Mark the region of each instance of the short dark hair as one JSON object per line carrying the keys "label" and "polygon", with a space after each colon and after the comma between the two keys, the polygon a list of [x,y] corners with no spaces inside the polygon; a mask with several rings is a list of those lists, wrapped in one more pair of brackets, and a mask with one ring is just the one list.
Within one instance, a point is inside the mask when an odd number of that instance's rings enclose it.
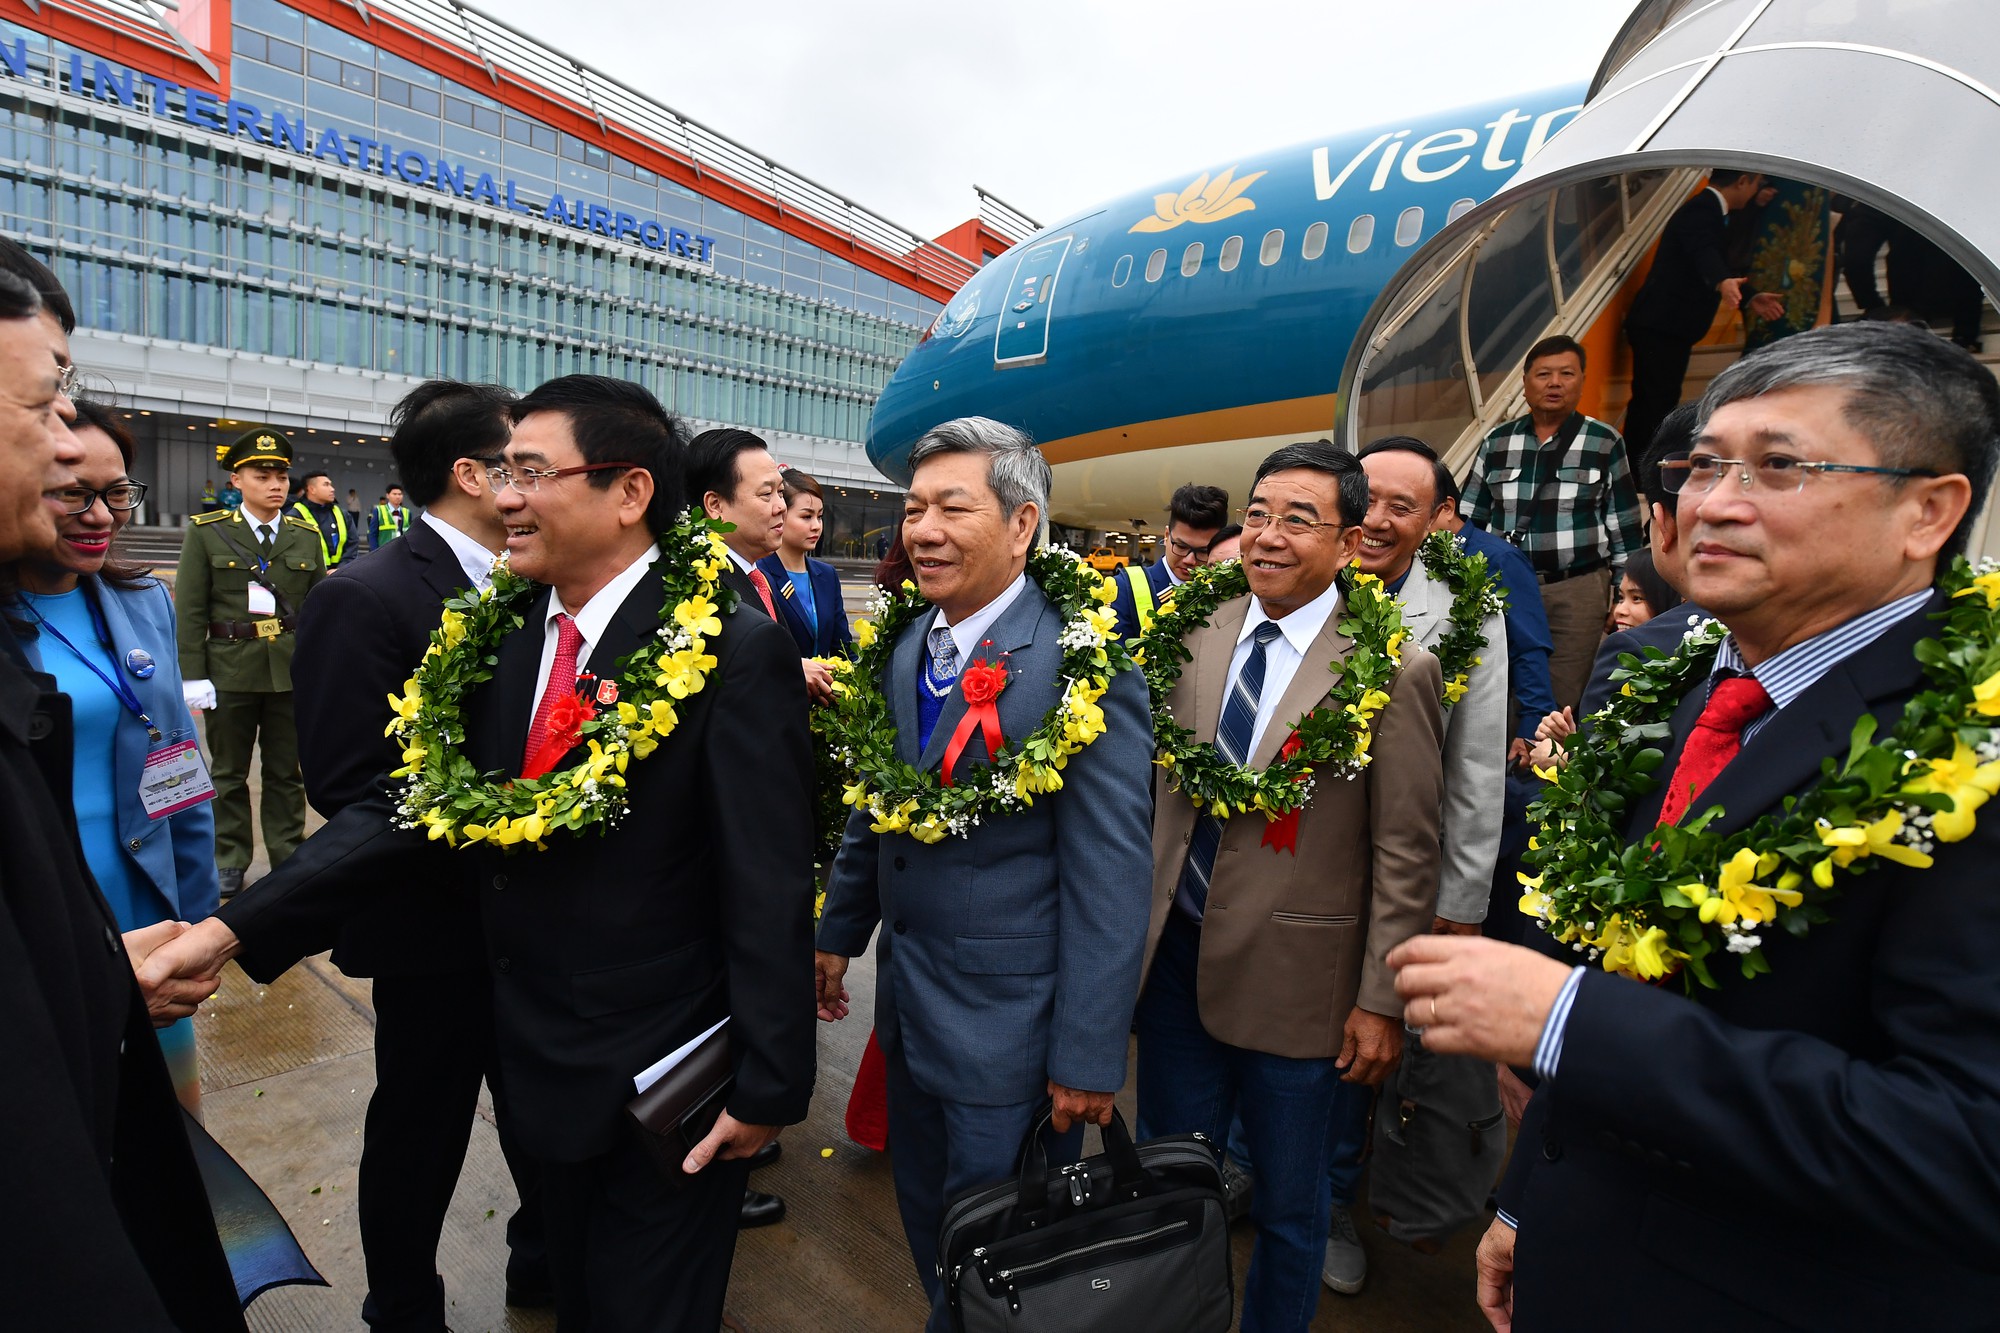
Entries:
{"label": "short dark hair", "polygon": [[1650,443],[1638,461],[1635,480],[1641,493],[1650,501],[1659,500],[1668,502],[1671,508],[1671,498],[1666,495],[1662,478],[1662,464],[1669,459],[1686,456],[1690,450],[1700,421],[1700,410],[1697,401],[1680,404],[1664,418],[1656,428]]}
{"label": "short dark hair", "polygon": [[304,473],[294,479],[293,484],[297,491],[302,494],[311,481],[320,478],[325,478],[331,481],[330,473],[324,470],[315,469]]}
{"label": "short dark hair", "polygon": [[1210,543],[1210,549],[1232,538],[1240,537],[1243,531],[1242,525],[1236,523],[1227,523],[1217,530]]}
{"label": "short dark hair", "polygon": [[1228,521],[1229,509],[1229,495],[1219,487],[1186,483],[1173,492],[1168,508],[1169,524],[1178,523],[1190,529],[1200,530],[1220,527]]}
{"label": "short dark hair", "polygon": [[[66,292],[51,269],[19,243],[5,237],[0,237],[0,270],[22,279],[38,294],[41,308],[54,314],[66,335],[74,332],[76,325],[74,308]],[[0,315],[5,318],[26,317],[19,315]]]}
{"label": "short dark hair", "polygon": [[34,286],[22,277],[12,272],[0,268],[0,319],[12,320],[33,318],[44,309],[44,301]]}
{"label": "short dark hair", "polygon": [[821,485],[811,476],[797,469],[784,468],[780,471],[788,509],[801,495],[810,495],[824,502],[825,498]]}
{"label": "short dark hair", "polygon": [[1356,457],[1362,460],[1379,453],[1401,452],[1413,454],[1429,462],[1432,470],[1434,493],[1431,507],[1433,512],[1448,501],[1455,501],[1458,497],[1458,488],[1449,470],[1434,449],[1422,440],[1408,436],[1391,436],[1374,441],[1361,449]]}
{"label": "short dark hair", "polygon": [[[683,475],[688,448],[680,419],[666,410],[650,392],[636,383],[598,375],[576,374],[548,381],[515,402],[509,413],[515,425],[538,412],[556,412],[565,416],[580,454],[587,463],[627,462],[650,473],[655,492],[645,517],[654,534],[670,528],[687,504]],[[607,489],[619,473],[608,470],[584,475],[591,486]]]}
{"label": "short dark hair", "polygon": [[1658,570],[1653,554],[1650,550],[1642,550],[1629,555],[1623,568],[1623,576],[1631,579],[1638,587],[1654,616],[1658,616],[1681,602],[1682,596]]}
{"label": "short dark hair", "polygon": [[1764,174],[1753,170],[1730,167],[1716,167],[1709,170],[1707,184],[1718,189],[1733,185],[1744,178]]}
{"label": "short dark hair", "polygon": [[510,411],[517,398],[513,391],[499,385],[441,379],[428,381],[416,387],[393,407],[388,417],[393,431],[390,447],[400,485],[419,506],[429,506],[445,493],[456,461],[462,458],[498,461],[511,435]]}
{"label": "short dark hair", "polygon": [[1285,470],[1302,469],[1317,471],[1334,477],[1337,483],[1339,522],[1347,527],[1357,525],[1365,519],[1369,502],[1367,477],[1355,455],[1325,439],[1287,444],[1265,457],[1253,477],[1253,492],[1266,476]]}
{"label": "short dark hair", "polygon": [[1970,506],[1938,557],[1946,562],[1963,552],[1991,487],[2000,440],[2000,383],[1974,356],[1918,325],[1852,321],[1810,330],[1773,342],[1742,358],[1711,382],[1699,405],[1702,430],[1723,405],[1789,388],[1826,386],[1846,390],[1843,419],[1875,446],[1881,465],[1966,475],[1971,487]]}
{"label": "short dark hair", "polygon": [[[136,458],[136,442],[131,432],[111,408],[96,400],[80,398],[75,401],[76,417],[72,425],[72,431],[94,428],[103,432],[116,446],[128,476]],[[149,586],[156,582],[146,565],[108,558],[100,568],[98,577],[111,586],[126,590]]]}
{"label": "short dark hair", "polygon": [[1581,343],[1571,336],[1559,334],[1542,339],[1530,348],[1523,361],[1524,374],[1538,360],[1548,357],[1566,354],[1575,355],[1579,362],[1579,369],[1587,369],[1587,355]]}
{"label": "short dark hair", "polygon": [[769,450],[768,441],[746,429],[721,427],[704,431],[694,437],[687,448],[685,470],[685,484],[690,503],[700,506],[710,492],[732,501],[741,479],[737,456],[748,450]]}

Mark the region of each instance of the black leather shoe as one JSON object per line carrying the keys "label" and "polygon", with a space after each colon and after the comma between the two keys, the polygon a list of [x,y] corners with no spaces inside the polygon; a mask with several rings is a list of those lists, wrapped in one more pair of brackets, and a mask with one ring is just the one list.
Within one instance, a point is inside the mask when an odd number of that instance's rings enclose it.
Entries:
{"label": "black leather shoe", "polygon": [[741,1207],[739,1224],[741,1228],[746,1229],[776,1224],[784,1219],[787,1207],[782,1197],[753,1190],[747,1190]]}
{"label": "black leather shoe", "polygon": [[515,1265],[510,1263],[505,1277],[505,1304],[513,1308],[547,1308],[554,1304],[552,1285],[546,1265]]}
{"label": "black leather shoe", "polygon": [[221,899],[228,900],[242,890],[245,872],[242,868],[218,868],[218,875]]}
{"label": "black leather shoe", "polygon": [[774,1139],[756,1152],[748,1159],[749,1167],[753,1171],[776,1162],[781,1157],[782,1149],[780,1141]]}

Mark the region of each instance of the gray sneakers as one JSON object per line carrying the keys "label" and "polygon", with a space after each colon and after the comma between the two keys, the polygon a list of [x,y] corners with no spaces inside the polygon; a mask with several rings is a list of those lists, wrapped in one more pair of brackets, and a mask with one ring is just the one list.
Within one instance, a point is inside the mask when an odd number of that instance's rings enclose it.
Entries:
{"label": "gray sneakers", "polygon": [[1349,1295],[1358,1293],[1364,1285],[1367,1273],[1367,1260],[1349,1207],[1335,1204],[1332,1209],[1332,1224],[1325,1252],[1322,1276],[1324,1284],[1333,1291]]}

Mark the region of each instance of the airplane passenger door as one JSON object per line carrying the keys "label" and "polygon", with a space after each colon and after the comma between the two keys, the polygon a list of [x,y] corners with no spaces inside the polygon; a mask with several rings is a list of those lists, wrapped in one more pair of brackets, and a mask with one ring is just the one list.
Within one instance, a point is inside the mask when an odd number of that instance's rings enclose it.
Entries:
{"label": "airplane passenger door", "polygon": [[1028,246],[1019,257],[999,315],[994,352],[995,367],[1023,366],[1044,363],[1047,356],[1051,315],[1060,273],[1075,237],[1066,235]]}

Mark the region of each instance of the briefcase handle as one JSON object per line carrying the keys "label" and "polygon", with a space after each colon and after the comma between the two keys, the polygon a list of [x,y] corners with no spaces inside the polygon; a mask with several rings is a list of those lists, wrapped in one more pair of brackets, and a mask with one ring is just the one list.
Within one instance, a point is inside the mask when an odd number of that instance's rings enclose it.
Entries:
{"label": "briefcase handle", "polygon": [[[1045,1101],[1023,1142],[1017,1162],[1018,1188],[1017,1215],[1031,1226],[1039,1225],[1049,1212],[1047,1183],[1048,1163],[1042,1135],[1052,1121],[1053,1101]],[[1113,1169],[1113,1194],[1120,1199],[1136,1198],[1151,1190],[1151,1178],[1142,1163],[1121,1113],[1114,1107],[1110,1123],[1100,1128],[1100,1138]]]}

